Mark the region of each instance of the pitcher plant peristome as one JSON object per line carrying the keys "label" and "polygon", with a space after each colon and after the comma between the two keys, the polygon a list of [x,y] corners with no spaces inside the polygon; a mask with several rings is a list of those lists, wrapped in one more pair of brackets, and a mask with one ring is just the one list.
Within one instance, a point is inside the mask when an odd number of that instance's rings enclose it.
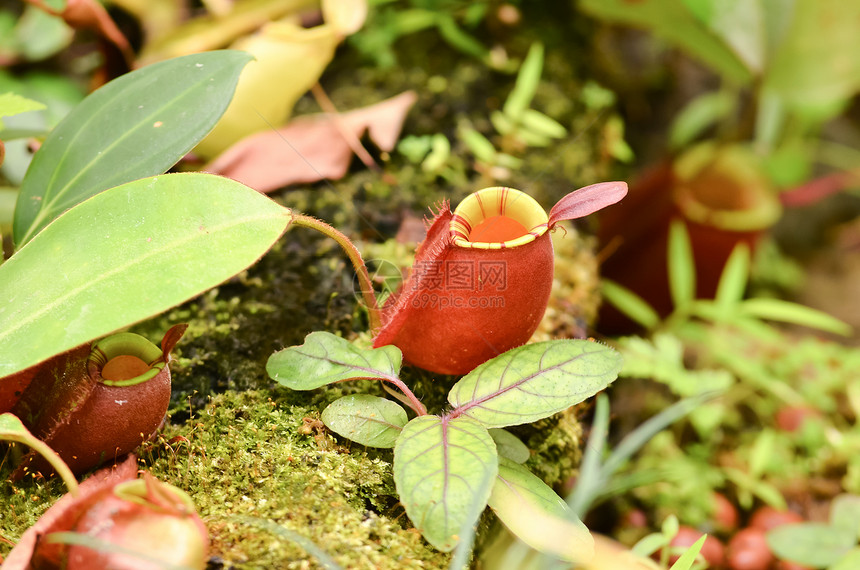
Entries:
{"label": "pitcher plant peristome", "polygon": [[553,252],[549,233],[560,221],[582,217],[621,200],[628,189],[624,182],[608,182],[588,186],[567,195],[554,206],[548,215],[534,199],[518,190],[502,187],[487,188],[470,195],[452,212],[448,203],[444,201],[429,227],[427,237],[418,248],[411,275],[382,307],[382,326],[374,340],[374,347],[392,344],[400,348],[406,361],[433,372],[448,374],[464,374],[493,357],[526,342],[536,330],[547,306],[553,279]]}
{"label": "pitcher plant peristome", "polygon": [[[165,334],[160,347],[133,333],[117,333],[90,345],[86,344],[42,363],[30,375],[30,383],[12,407],[12,411],[34,435],[54,449],[74,473],[81,474],[98,465],[132,451],[159,429],[166,415],[171,393],[171,381],[169,367],[170,353],[188,326],[182,323],[173,327]],[[51,473],[52,469],[39,455],[31,451],[23,459],[12,477],[19,478],[30,472]]]}

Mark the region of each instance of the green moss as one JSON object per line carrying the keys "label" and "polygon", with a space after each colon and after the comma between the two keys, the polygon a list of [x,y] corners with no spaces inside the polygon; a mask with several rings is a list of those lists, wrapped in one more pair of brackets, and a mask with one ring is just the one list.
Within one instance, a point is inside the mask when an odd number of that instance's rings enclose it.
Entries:
{"label": "green moss", "polygon": [[4,455],[0,449],[1,459],[0,466],[0,499],[3,509],[0,519],[0,561],[11,549],[12,545],[18,540],[25,530],[34,524],[38,519],[66,490],[61,480],[56,478],[48,481],[31,479],[25,482],[15,485],[6,483],[12,472],[12,458],[17,454],[12,450],[8,450]]}
{"label": "green moss", "polygon": [[142,459],[156,476],[188,491],[210,529],[214,554],[226,562],[247,569],[289,567],[291,563],[312,559],[302,548],[243,521],[240,517],[255,517],[273,522],[308,538],[346,568],[376,568],[445,567],[449,556],[433,551],[409,526],[397,505],[391,473],[390,453],[378,453],[355,447],[350,450],[335,441],[318,422],[318,412],[315,408],[285,404],[280,397],[269,398],[265,391],[227,392],[215,397],[184,426],[172,426],[142,453]]}

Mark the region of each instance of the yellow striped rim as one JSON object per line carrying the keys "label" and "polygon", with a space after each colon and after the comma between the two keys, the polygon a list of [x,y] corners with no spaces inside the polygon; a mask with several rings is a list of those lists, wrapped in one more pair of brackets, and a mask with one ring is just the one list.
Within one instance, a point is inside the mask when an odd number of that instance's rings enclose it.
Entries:
{"label": "yellow striped rim", "polygon": [[[463,200],[454,211],[449,227],[449,231],[455,245],[460,247],[482,249],[500,249],[521,246],[533,241],[547,231],[548,216],[542,207],[530,196],[518,190],[505,187],[493,187],[483,189],[470,195]],[[513,219],[527,229],[527,233],[512,240],[497,242],[470,241],[470,233],[480,223],[495,216],[503,216]]]}

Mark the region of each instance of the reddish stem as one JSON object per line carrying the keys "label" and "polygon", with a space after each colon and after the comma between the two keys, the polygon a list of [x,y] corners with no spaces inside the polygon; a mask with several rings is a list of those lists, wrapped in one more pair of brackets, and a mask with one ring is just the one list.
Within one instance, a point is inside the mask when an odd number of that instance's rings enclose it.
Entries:
{"label": "reddish stem", "polygon": [[361,292],[368,309],[371,331],[375,334],[381,327],[380,313],[376,298],[368,271],[359,251],[347,236],[326,223],[309,216],[291,212],[291,218],[293,224],[310,228],[316,230],[333,239],[341,246],[354,266],[361,288]]}

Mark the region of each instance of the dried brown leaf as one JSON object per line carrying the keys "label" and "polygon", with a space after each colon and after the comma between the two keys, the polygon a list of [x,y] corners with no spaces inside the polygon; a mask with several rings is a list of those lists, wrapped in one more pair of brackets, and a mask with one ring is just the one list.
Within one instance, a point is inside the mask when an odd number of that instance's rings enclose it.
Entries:
{"label": "dried brown leaf", "polygon": [[230,177],[262,192],[269,192],[291,184],[315,182],[324,179],[338,179],[345,176],[352,158],[351,147],[341,134],[337,123],[360,138],[367,132],[371,140],[383,151],[392,151],[398,139],[406,114],[418,97],[414,92],[408,91],[376,104],[337,115],[327,114],[299,117],[281,129],[254,134],[238,142],[213,161],[205,170]]}

